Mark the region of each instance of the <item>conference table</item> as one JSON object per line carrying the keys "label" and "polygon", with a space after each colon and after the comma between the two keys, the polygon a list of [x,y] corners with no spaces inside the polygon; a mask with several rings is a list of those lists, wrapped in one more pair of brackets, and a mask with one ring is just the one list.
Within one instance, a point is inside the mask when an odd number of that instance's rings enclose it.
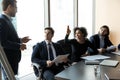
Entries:
{"label": "conference table", "polygon": [[[106,76],[106,73],[110,73],[110,75],[117,77],[119,77],[119,79],[113,79],[115,80],[120,80],[120,65],[118,62],[117,66],[113,67],[109,66],[98,65],[100,69],[100,72],[96,74],[95,71],[95,66],[98,66],[96,65],[91,65],[85,64],[85,60],[83,60],[79,62],[78,63],[67,68],[61,72],[56,75],[55,76],[57,80],[109,80]],[[114,60],[120,61],[120,56],[115,54],[110,53],[106,53],[103,55],[111,57],[107,59]],[[110,80],[113,80],[111,78]],[[101,59],[100,61],[102,61]]]}

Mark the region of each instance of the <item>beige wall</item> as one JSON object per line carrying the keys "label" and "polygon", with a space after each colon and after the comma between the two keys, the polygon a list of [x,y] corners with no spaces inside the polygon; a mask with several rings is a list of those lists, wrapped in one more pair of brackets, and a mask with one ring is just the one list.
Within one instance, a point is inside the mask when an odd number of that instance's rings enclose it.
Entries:
{"label": "beige wall", "polygon": [[96,20],[95,25],[95,33],[97,33],[99,29],[102,25],[108,25],[110,28],[110,33],[111,31],[110,36],[110,38],[113,43],[113,44],[118,45],[120,42],[120,0],[95,0],[96,5],[94,6],[96,6],[95,9],[95,22]]}

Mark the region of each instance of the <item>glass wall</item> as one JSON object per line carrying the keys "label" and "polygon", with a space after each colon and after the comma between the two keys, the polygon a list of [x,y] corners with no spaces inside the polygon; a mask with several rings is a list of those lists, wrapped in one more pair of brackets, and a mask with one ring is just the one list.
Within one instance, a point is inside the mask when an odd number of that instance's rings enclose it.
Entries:
{"label": "glass wall", "polygon": [[36,0],[32,1],[28,0],[17,0],[18,11],[16,15],[17,19],[16,17],[17,23],[17,31],[20,37],[29,36],[32,40],[27,43],[27,49],[23,51],[22,52],[22,58],[20,62],[19,73],[19,75],[20,77],[28,74],[32,72],[33,72],[33,70],[31,64],[31,56],[33,48],[33,44],[34,46],[37,42],[41,42],[44,38],[43,34],[44,24],[44,0]]}
{"label": "glass wall", "polygon": [[2,11],[2,6],[1,8],[2,3],[1,5],[2,0],[0,0],[0,14]]}
{"label": "glass wall", "polygon": [[18,27],[17,29],[20,37],[26,36],[30,36],[31,40],[32,38],[31,43],[35,44],[35,43],[40,41],[43,40],[43,35],[42,35],[44,27],[44,0],[36,0],[32,1],[28,0],[24,0],[24,1],[19,0],[17,1],[18,5],[17,3],[18,7],[18,11],[16,17],[17,15],[17,25],[18,23],[17,27]]}
{"label": "glass wall", "polygon": [[[51,18],[51,28],[52,26],[55,30],[55,34],[53,39],[55,40],[53,41],[61,40],[59,39],[64,39],[66,33],[67,25],[69,25],[72,30],[73,28],[73,0],[51,0],[50,4]],[[72,36],[74,35],[69,35]]]}
{"label": "glass wall", "polygon": [[78,0],[78,26],[82,27],[81,26],[88,28],[87,29],[88,33],[88,37],[92,35],[93,29],[92,30],[93,24],[93,10],[94,12],[93,8],[94,10],[93,5],[93,0]]}
{"label": "glass wall", "polygon": [[[26,75],[32,72],[33,72],[31,64],[31,60],[30,60],[32,52],[32,47],[38,42],[40,42],[44,40],[44,34],[43,36],[44,27],[48,27],[45,25],[47,25],[54,28],[55,32],[55,34],[53,38],[53,42],[54,40],[55,42],[61,39],[64,39],[66,32],[67,25],[69,25],[72,32],[70,36],[70,38],[73,38],[73,29],[77,24],[79,27],[83,26],[87,28],[89,36],[92,34],[93,20],[93,0],[37,0],[32,1],[28,0],[17,0],[18,10],[17,14],[16,15],[15,24],[16,22],[17,27],[16,29],[20,37],[28,36],[32,39],[31,41],[27,43],[27,50],[23,51],[22,52],[22,57],[19,68],[19,75],[21,76]],[[76,3],[77,2],[78,2],[77,5],[79,6],[75,6]],[[46,8],[46,4],[49,8],[45,9]],[[76,18],[78,19],[74,20],[76,16]],[[50,16],[45,16],[48,15]],[[48,18],[50,19],[45,19]],[[78,22],[73,22],[76,21]],[[75,2],[73,1],[77,1]],[[47,1],[47,5],[46,3]],[[74,10],[75,9],[77,10]],[[47,10],[49,11],[46,11]]]}
{"label": "glass wall", "polygon": [[50,3],[50,9],[51,27],[53,27],[54,28],[56,32],[55,31],[54,41],[56,41],[60,39],[63,39],[66,33],[67,24],[68,25],[69,25],[72,32],[70,36],[70,38],[71,38],[75,37],[73,35],[73,28],[77,26],[82,27],[80,26],[85,27],[86,27],[86,28],[88,32],[88,37],[92,35],[93,33],[93,10],[94,12],[93,8],[94,9],[93,7],[94,3],[93,5],[93,0],[51,0]]}

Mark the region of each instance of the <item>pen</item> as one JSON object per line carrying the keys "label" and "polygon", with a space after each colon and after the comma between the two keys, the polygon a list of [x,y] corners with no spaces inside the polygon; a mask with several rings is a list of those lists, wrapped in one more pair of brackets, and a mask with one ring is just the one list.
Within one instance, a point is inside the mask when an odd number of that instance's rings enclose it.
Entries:
{"label": "pen", "polygon": [[104,74],[107,80],[109,80],[109,78],[106,73]]}

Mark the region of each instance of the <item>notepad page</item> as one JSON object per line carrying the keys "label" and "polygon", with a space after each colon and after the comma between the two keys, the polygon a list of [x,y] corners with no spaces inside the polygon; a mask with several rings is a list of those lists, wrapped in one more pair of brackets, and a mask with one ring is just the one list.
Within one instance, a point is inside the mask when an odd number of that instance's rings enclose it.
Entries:
{"label": "notepad page", "polygon": [[120,61],[112,60],[103,60],[100,64],[100,65],[111,66],[117,66],[117,65],[119,62]]}

